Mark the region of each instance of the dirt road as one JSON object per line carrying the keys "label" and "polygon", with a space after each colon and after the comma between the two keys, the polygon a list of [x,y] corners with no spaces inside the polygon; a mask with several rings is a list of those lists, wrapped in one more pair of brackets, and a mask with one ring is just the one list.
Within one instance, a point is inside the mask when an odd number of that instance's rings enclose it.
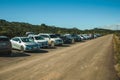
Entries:
{"label": "dirt road", "polygon": [[[20,57],[15,57],[13,60],[13,57],[8,59],[5,57],[0,57],[0,80],[118,80],[115,73],[113,65],[114,65],[113,55],[112,40],[112,35],[108,35],[96,39],[76,44],[69,47],[64,47],[64,48],[51,51],[41,54],[34,54],[37,56],[32,55],[33,56],[24,57],[18,58]],[[30,55],[32,54],[30,53],[29,53],[25,55]],[[6,59],[6,61],[4,60],[2,59]],[[14,61],[11,61],[12,60]]]}

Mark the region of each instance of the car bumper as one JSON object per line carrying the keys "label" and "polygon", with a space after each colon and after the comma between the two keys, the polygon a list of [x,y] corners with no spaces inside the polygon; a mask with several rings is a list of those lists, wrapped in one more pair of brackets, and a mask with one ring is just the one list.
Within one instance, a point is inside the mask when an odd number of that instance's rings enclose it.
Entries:
{"label": "car bumper", "polygon": [[24,52],[25,51],[37,51],[41,49],[38,47],[33,47],[31,48],[25,48]]}
{"label": "car bumper", "polygon": [[41,48],[48,47],[48,43],[44,42],[45,43],[39,43],[39,44]]}
{"label": "car bumper", "polygon": [[62,45],[64,43],[62,42],[56,42],[55,45]]}

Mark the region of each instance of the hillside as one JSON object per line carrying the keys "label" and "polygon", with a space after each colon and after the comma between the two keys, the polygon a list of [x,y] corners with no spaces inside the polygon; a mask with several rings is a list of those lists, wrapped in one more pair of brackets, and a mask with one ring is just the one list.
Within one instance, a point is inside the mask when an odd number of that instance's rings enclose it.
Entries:
{"label": "hillside", "polygon": [[103,29],[99,29],[97,28],[89,30],[81,30],[77,28],[73,27],[75,28],[63,28],[54,26],[50,26],[45,24],[37,25],[33,25],[28,23],[20,22],[11,22],[1,19],[0,20],[0,35],[5,35],[9,37],[20,36],[26,35],[24,34],[27,32],[33,32],[37,34],[40,33],[52,33],[63,34],[67,33],[74,34],[89,33],[103,33],[101,34],[105,33],[104,34],[108,33],[112,33],[114,31]]}

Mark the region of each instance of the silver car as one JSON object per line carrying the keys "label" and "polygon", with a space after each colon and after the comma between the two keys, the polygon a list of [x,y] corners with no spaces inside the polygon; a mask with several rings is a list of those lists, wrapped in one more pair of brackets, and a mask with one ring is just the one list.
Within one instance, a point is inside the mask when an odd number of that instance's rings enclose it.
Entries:
{"label": "silver car", "polygon": [[0,53],[5,53],[3,54],[11,55],[12,51],[12,48],[11,43],[8,37],[4,36],[0,36]]}
{"label": "silver car", "polygon": [[12,48],[15,49],[17,49],[23,51],[35,51],[40,49],[40,46],[36,43],[30,40],[29,38],[25,37],[15,37],[10,40],[12,44]]}

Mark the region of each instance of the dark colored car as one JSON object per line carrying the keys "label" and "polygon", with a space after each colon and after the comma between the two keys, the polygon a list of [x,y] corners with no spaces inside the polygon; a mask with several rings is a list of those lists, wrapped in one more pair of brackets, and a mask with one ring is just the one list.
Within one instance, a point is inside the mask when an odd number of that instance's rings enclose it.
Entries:
{"label": "dark colored car", "polygon": [[75,42],[79,42],[83,40],[80,38],[81,37],[76,34],[72,34],[70,35],[74,38]]}
{"label": "dark colored car", "polygon": [[5,36],[0,36],[0,53],[7,54],[7,55],[11,55],[12,51],[12,48],[11,43],[9,38]]}
{"label": "dark colored car", "polygon": [[70,44],[76,42],[73,40],[75,39],[70,36],[72,35],[67,34],[63,35],[59,34],[56,34],[56,36],[60,37],[63,41],[64,44]]}
{"label": "dark colored car", "polygon": [[69,44],[74,43],[74,39],[67,36],[61,36],[60,38],[62,39],[64,44]]}

